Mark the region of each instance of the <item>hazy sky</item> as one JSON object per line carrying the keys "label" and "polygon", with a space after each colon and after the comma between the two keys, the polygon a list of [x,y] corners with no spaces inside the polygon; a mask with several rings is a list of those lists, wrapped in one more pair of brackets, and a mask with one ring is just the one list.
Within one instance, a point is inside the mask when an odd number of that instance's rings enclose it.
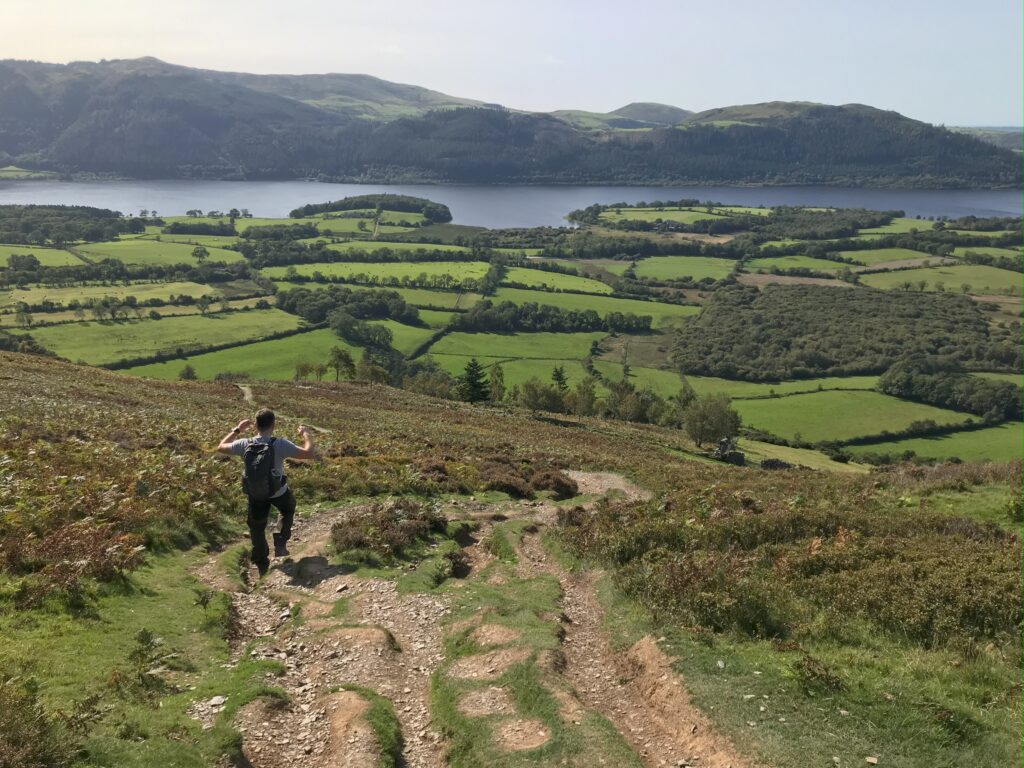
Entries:
{"label": "hazy sky", "polygon": [[631,101],[659,101],[697,110],[733,104],[775,100],[806,100],[837,104],[859,102],[898,111],[918,119],[954,125],[1021,125],[1022,98],[1021,1],[1017,0],[657,0],[638,2],[599,0],[384,0],[291,0],[2,0],[3,33],[0,56],[58,62],[151,55],[175,63],[207,68],[266,73],[350,72],[367,74],[523,109],[579,108],[605,112]]}

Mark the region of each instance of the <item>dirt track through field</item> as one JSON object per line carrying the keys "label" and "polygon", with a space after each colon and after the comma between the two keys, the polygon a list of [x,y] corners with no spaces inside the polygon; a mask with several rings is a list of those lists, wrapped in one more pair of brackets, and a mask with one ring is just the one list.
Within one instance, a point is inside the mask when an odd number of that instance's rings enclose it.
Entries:
{"label": "dirt track through field", "polygon": [[[381,751],[366,716],[370,703],[353,685],[371,690],[391,702],[402,730],[402,764],[411,768],[439,768],[446,765],[446,739],[433,725],[429,694],[432,675],[444,661],[442,641],[451,612],[451,597],[444,591],[399,594],[392,579],[359,577],[331,564],[326,552],[332,525],[345,519],[353,507],[340,507],[297,522],[289,559],[275,560],[269,575],[251,587],[231,593],[239,630],[234,640],[235,664],[248,647],[253,658],[271,660],[283,666],[283,675],[268,675],[267,684],[281,688],[289,697],[284,703],[263,698],[244,706],[234,720],[243,735],[243,752],[252,768],[312,768],[377,766]],[[603,624],[603,610],[595,594],[593,573],[569,574],[543,549],[537,529],[554,523],[556,507],[548,503],[503,502],[493,505],[471,501],[462,502],[464,517],[478,519],[483,527],[464,550],[471,567],[469,579],[477,578],[494,557],[480,544],[496,518],[533,522],[518,548],[517,576],[528,578],[542,574],[555,577],[560,585],[565,634],[561,675],[571,689],[555,692],[564,718],[574,722],[589,710],[605,716],[646,766],[697,766],[745,768],[748,764],[693,705],[656,641],[647,637],[624,654],[615,652]],[[491,687],[459,702],[470,714],[499,716],[494,732],[495,743],[510,754],[543,746],[550,736],[540,722],[513,718],[504,689]],[[516,649],[514,629],[483,623],[471,633],[476,642],[499,650],[464,659],[465,673],[456,663],[446,674],[480,677],[522,661],[530,651]],[[571,473],[583,493],[593,495],[613,492],[628,499],[645,498],[645,492],[614,473]],[[197,570],[196,576],[217,589],[230,590],[232,584],[214,555]],[[214,699],[194,702],[191,713],[207,727],[224,703]],[[538,754],[536,765],[555,765]]]}

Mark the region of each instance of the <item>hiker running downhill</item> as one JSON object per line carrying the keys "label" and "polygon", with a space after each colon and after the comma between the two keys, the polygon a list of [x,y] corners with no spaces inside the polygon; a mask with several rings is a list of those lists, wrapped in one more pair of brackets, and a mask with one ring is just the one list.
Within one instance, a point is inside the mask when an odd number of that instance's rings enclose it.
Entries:
{"label": "hiker running downhill", "polygon": [[[296,503],[294,495],[288,487],[284,469],[285,458],[304,459],[315,459],[316,453],[307,427],[300,424],[298,432],[305,442],[301,447],[287,439],[274,437],[275,415],[270,409],[263,408],[256,413],[255,422],[248,419],[242,421],[222,439],[217,448],[218,453],[243,457],[244,464],[242,484],[248,499],[248,513],[247,520],[252,544],[251,559],[262,577],[269,569],[269,551],[265,533],[271,505],[281,513],[281,529],[273,534],[275,558],[288,555],[286,544],[290,537]],[[256,437],[238,439],[239,434],[254,426],[258,433]]]}

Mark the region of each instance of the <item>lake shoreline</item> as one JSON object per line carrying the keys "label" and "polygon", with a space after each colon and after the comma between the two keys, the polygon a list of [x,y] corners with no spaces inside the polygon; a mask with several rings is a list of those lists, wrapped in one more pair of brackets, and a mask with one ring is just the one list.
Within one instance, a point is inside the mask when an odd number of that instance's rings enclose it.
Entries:
{"label": "lake shoreline", "polygon": [[1021,216],[1021,196],[1019,190],[929,189],[908,190],[814,185],[730,185],[672,186],[554,184],[539,185],[405,184],[341,183],[309,180],[265,181],[187,180],[126,180],[95,178],[87,181],[35,180],[0,180],[0,204],[85,205],[136,214],[143,210],[165,215],[182,215],[191,209],[223,211],[242,207],[261,217],[287,217],[290,211],[306,204],[371,193],[395,193],[430,198],[451,208],[454,223],[491,228],[516,228],[566,225],[566,214],[593,204],[631,204],[662,200],[696,199],[706,202],[757,207],[792,206],[861,208],[886,211],[903,211],[908,217],[925,218],[972,216]]}
{"label": "lake shoreline", "polygon": [[34,171],[26,169],[30,173],[55,174],[47,177],[0,178],[0,188],[6,183],[87,183],[170,182],[271,183],[286,183],[338,184],[362,186],[465,187],[521,188],[528,187],[560,188],[573,187],[677,188],[681,187],[700,188],[773,189],[807,188],[921,192],[937,191],[942,192],[1003,192],[1021,190],[1017,185],[930,185],[893,183],[889,184],[864,184],[848,179],[839,179],[832,181],[774,182],[686,180],[606,181],[520,181],[470,182],[435,180],[410,180],[350,178],[344,177],[317,178],[299,177],[277,178],[191,177],[135,177],[88,174],[61,174],[51,171]]}

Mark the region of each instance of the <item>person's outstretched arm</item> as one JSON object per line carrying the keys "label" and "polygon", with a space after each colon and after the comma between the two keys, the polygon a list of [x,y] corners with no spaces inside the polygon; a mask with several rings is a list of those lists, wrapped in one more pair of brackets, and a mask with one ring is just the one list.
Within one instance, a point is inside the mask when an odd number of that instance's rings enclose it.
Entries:
{"label": "person's outstretched arm", "polygon": [[311,459],[316,458],[317,454],[316,449],[312,442],[309,428],[304,425],[300,425],[298,430],[299,434],[303,439],[305,443],[290,457],[297,459]]}
{"label": "person's outstretched arm", "polygon": [[237,426],[226,435],[220,442],[216,450],[218,453],[231,455],[231,444],[246,430],[252,426],[253,422],[249,418],[239,422]]}

